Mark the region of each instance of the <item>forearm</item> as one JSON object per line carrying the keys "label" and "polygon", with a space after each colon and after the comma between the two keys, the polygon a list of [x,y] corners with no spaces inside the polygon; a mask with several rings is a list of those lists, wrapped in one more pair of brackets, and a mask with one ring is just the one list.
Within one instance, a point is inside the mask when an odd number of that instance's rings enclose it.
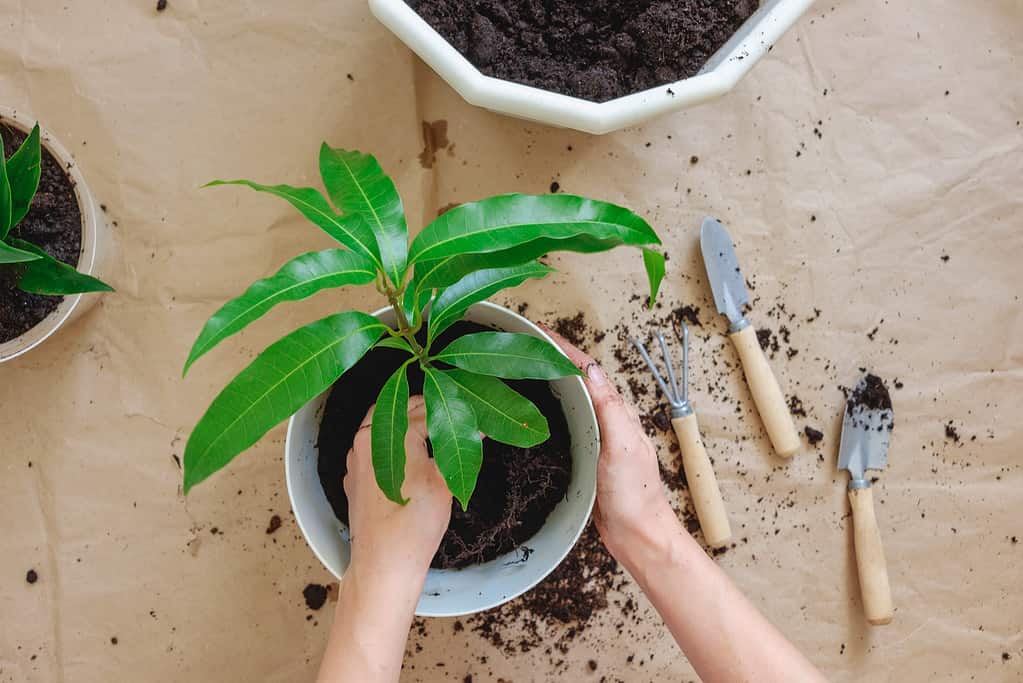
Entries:
{"label": "forearm", "polygon": [[339,598],[328,643],[318,677],[320,683],[358,683],[398,680],[409,630],[425,576],[409,579],[399,576],[361,570],[354,564],[345,575],[340,585]]}
{"label": "forearm", "polygon": [[645,538],[638,538],[622,555],[621,561],[636,580],[664,620],[675,639],[705,683],[745,681],[824,681],[823,676],[743,595],[728,577],[684,531],[670,510],[648,526]]}

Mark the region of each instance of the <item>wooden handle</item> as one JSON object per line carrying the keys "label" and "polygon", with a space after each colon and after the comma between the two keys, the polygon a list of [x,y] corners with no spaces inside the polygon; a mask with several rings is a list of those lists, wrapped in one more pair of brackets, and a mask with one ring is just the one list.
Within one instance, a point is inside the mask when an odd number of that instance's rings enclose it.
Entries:
{"label": "wooden handle", "polygon": [[874,508],[872,491],[869,487],[848,491],[853,514],[855,551],[862,597],[866,617],[871,625],[885,625],[891,623],[893,616],[893,608],[886,563]]}
{"label": "wooden handle", "polygon": [[680,444],[684,469],[690,494],[694,504],[706,542],[713,547],[720,547],[728,543],[731,537],[730,526],[720,490],[711,463],[701,439],[697,419],[694,413],[686,416],[673,419],[672,424]]}
{"label": "wooden handle", "polygon": [[745,376],[759,413],[774,448],[779,456],[789,458],[800,448],[800,439],[796,431],[783,394],[758,341],[755,328],[751,325],[730,335],[742,362]]}

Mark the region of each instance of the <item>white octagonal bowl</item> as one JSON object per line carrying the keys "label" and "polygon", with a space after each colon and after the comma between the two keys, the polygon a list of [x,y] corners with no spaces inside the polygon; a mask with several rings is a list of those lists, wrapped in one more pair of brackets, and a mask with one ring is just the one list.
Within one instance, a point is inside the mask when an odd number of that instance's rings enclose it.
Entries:
{"label": "white octagonal bowl", "polygon": [[484,75],[440,35],[403,0],[368,0],[373,14],[445,80],[469,103],[500,113],[524,119],[595,134],[602,134],[641,123],[661,114],[695,106],[730,91],[738,82],[811,5],[814,0],[762,0],[758,9],[714,55],[696,76],[605,102],[598,103]]}
{"label": "white octagonal bowl", "polygon": [[[466,615],[495,607],[528,591],[558,566],[580,537],[589,519],[596,495],[596,467],[600,441],[593,405],[581,379],[573,375],[550,382],[553,393],[561,401],[571,438],[572,472],[566,497],[553,510],[540,530],[524,544],[532,551],[525,558],[517,549],[485,563],[454,570],[430,569],[416,611],[419,616],[449,617]],[[288,492],[298,525],[315,555],[332,574],[341,580],[351,561],[348,527],[336,518],[323,490],[317,469],[319,428],[329,389],[297,411],[289,422],[285,448],[286,480]],[[552,341],[546,334],[530,321],[508,309],[488,302],[473,305],[465,316],[466,320],[505,331],[528,334]],[[391,325],[395,320],[392,309],[388,307],[375,312],[375,316]]]}

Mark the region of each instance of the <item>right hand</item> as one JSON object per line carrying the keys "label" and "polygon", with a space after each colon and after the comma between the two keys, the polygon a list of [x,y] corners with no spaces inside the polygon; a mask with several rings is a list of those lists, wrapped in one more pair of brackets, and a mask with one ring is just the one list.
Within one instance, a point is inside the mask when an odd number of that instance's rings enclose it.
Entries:
{"label": "right hand", "polygon": [[589,356],[549,328],[544,329],[584,374],[583,378],[594,405],[601,437],[601,448],[597,469],[597,503],[594,518],[603,542],[616,559],[626,563],[630,552],[646,541],[658,546],[663,542],[665,527],[674,529],[679,526],[676,515],[669,503],[661,480],[656,450],[643,429],[635,408],[625,401],[610,382],[601,367]]}

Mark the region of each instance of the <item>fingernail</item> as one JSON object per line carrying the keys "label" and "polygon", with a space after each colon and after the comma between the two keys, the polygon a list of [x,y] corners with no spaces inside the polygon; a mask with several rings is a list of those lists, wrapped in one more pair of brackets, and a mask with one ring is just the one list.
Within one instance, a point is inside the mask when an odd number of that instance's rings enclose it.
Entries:
{"label": "fingernail", "polygon": [[591,383],[595,386],[600,387],[607,384],[607,379],[599,365],[595,362],[591,362],[586,369],[587,374]]}

